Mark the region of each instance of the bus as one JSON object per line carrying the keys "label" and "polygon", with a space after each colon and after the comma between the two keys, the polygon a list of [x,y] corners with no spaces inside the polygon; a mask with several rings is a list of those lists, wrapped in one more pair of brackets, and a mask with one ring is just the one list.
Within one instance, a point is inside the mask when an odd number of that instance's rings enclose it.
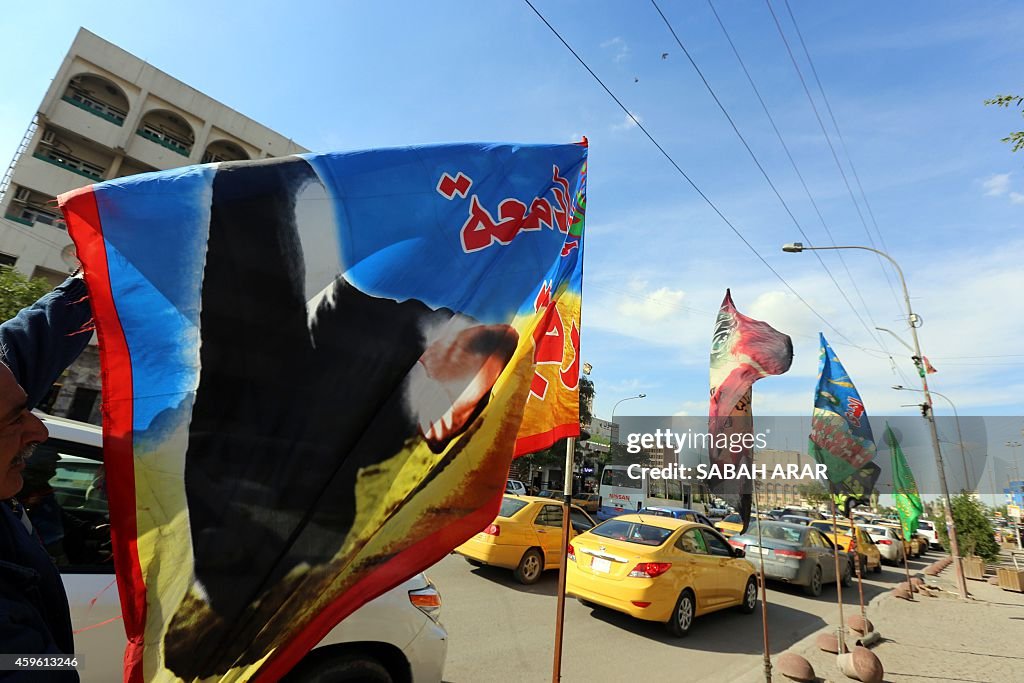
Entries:
{"label": "bus", "polygon": [[[601,478],[599,489],[600,502],[596,517],[600,522],[615,516],[654,506],[694,509],[692,484],[675,479],[635,479],[628,476],[628,465],[609,465],[604,468]],[[700,504],[698,511],[703,512],[703,506]]]}

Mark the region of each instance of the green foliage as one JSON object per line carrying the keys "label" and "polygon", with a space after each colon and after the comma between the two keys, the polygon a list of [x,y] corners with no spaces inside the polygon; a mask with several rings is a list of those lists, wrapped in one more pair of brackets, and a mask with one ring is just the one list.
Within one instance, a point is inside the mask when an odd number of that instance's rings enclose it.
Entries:
{"label": "green foliage", "polygon": [[[1013,106],[1020,107],[1024,104],[1024,97],[1017,95],[1001,95],[985,101],[986,105],[1009,108]],[[1001,139],[1001,141],[1012,145],[1012,152],[1016,152],[1024,148],[1024,131],[1015,131],[1006,137]],[[1024,116],[1024,110],[1022,110],[1022,116]]]}
{"label": "green foliage", "polygon": [[[974,555],[993,562],[998,558],[999,547],[995,540],[993,528],[985,515],[985,506],[973,497],[965,494],[959,494],[952,499],[953,519],[956,527],[959,549],[962,556]],[[936,513],[931,518],[935,524],[940,541],[946,550],[951,551],[946,527],[944,507],[938,505]]]}
{"label": "green foliage", "polygon": [[595,389],[594,384],[587,376],[581,376],[580,380],[579,395],[579,401],[580,405],[579,412],[579,417],[581,425],[591,424],[592,418],[591,408],[595,394]]}
{"label": "green foliage", "polygon": [[798,494],[812,506],[818,506],[829,502],[830,496],[828,491],[825,486],[818,482],[813,482],[798,486]]}
{"label": "green foliage", "polygon": [[40,278],[28,278],[9,266],[2,266],[0,270],[0,320],[5,321],[15,317],[20,310],[36,302],[39,298],[48,293],[54,288],[47,280]]}

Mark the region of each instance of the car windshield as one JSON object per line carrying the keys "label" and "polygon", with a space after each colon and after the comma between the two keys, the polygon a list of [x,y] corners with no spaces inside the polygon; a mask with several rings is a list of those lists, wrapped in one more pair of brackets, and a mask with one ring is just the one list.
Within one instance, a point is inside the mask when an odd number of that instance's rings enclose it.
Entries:
{"label": "car windshield", "polygon": [[721,521],[729,523],[742,523],[742,520],[740,514],[731,514],[727,516]]}
{"label": "car windshield", "polygon": [[590,530],[592,534],[606,538],[651,546],[661,546],[672,533],[672,530],[662,528],[641,523],[618,520],[610,520]]}
{"label": "car windshield", "polygon": [[875,535],[886,536],[888,529],[885,527],[871,526],[867,526],[863,528],[868,534]]}
{"label": "car windshield", "polygon": [[[828,533],[833,533],[833,526],[831,522],[827,521],[815,521],[810,524],[810,526],[823,532]],[[852,528],[844,525],[837,525],[836,529],[838,530],[839,535],[848,536],[852,536]]]}
{"label": "car windshield", "polygon": [[919,521],[918,524],[919,528],[923,530],[930,531],[934,530],[934,527],[931,522],[923,521]]}
{"label": "car windshield", "polygon": [[766,523],[761,525],[754,521],[744,536],[758,538],[758,527],[760,527],[760,534],[762,539],[767,539],[778,540],[803,544],[804,529],[800,528],[795,528],[787,525]]}
{"label": "car windshield", "polygon": [[500,510],[499,516],[504,517],[512,517],[521,510],[528,504],[526,501],[519,500],[514,498],[504,497]]}

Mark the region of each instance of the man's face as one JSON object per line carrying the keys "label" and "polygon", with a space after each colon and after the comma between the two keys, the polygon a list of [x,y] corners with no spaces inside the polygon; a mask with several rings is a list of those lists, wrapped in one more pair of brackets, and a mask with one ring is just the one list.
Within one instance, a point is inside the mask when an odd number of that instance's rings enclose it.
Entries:
{"label": "man's face", "polygon": [[26,408],[27,395],[19,385],[6,365],[0,364],[0,501],[16,496],[23,487],[22,471],[25,467],[25,459],[35,445],[48,439],[48,432],[42,422]]}

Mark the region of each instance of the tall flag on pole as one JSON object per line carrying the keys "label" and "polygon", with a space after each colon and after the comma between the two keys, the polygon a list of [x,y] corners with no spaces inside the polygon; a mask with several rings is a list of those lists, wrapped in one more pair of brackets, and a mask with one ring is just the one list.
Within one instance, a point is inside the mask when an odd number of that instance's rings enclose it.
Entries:
{"label": "tall flag on pole", "polygon": [[900,518],[905,541],[910,541],[918,529],[918,520],[922,515],[924,509],[913,474],[906,460],[895,434],[887,422],[886,427],[886,441],[891,451],[892,459],[893,490],[897,511]]}
{"label": "tall flag on pole", "polygon": [[459,144],[212,164],[114,180],[63,195],[59,200],[86,271],[100,338],[105,452],[117,574],[127,639],[125,680],[278,680],[344,616],[437,561],[496,516],[512,457],[577,434],[583,232],[587,146],[577,145]]}
{"label": "tall flag on pole", "polygon": [[[776,330],[766,323],[748,317],[738,312],[728,289],[715,322],[710,357],[710,391],[709,432],[711,439],[709,450],[710,465],[720,468],[724,465],[751,465],[751,439],[742,437],[753,432],[752,405],[752,384],[767,375],[781,375],[791,368],[793,349],[790,337]],[[745,530],[750,518],[752,483],[751,479],[728,479],[709,477],[707,482],[710,489],[739,508]]]}
{"label": "tall flag on pole", "polygon": [[873,462],[876,448],[866,409],[852,381],[836,355],[822,335],[820,335],[819,375],[813,411],[809,448],[810,454],[816,462],[826,465],[831,491],[837,502],[844,507],[844,516],[851,507],[868,503],[881,469]]}

